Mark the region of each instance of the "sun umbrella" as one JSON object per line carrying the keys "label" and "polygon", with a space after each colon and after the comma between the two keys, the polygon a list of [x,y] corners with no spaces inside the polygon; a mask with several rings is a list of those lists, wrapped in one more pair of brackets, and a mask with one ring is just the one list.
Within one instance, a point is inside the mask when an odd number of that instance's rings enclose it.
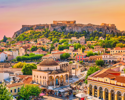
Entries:
{"label": "sun umbrella", "polygon": [[39,96],[44,96],[45,94],[44,93],[40,93]]}
{"label": "sun umbrella", "polygon": [[83,98],[83,97],[87,97],[87,95],[83,93],[80,93],[76,95],[76,97]]}

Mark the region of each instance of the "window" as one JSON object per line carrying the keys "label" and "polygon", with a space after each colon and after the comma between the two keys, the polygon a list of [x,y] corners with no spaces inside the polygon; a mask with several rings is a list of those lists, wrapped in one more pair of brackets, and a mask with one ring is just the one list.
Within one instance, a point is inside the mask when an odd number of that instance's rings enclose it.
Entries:
{"label": "window", "polygon": [[20,88],[18,88],[18,92],[20,92]]}
{"label": "window", "polygon": [[14,89],[15,94],[16,93],[16,89]]}
{"label": "window", "polygon": [[35,78],[35,75],[34,76]]}
{"label": "window", "polygon": [[38,76],[37,77],[38,79]]}
{"label": "window", "polygon": [[82,58],[82,57],[83,56],[79,57]]}
{"label": "window", "polygon": [[79,59],[79,56],[78,57]]}
{"label": "window", "polygon": [[46,80],[46,77],[45,78]]}
{"label": "window", "polygon": [[41,76],[40,77],[41,79]]}
{"label": "window", "polygon": [[12,89],[11,92],[12,94]]}
{"label": "window", "polygon": [[44,80],[44,75],[43,78]]}

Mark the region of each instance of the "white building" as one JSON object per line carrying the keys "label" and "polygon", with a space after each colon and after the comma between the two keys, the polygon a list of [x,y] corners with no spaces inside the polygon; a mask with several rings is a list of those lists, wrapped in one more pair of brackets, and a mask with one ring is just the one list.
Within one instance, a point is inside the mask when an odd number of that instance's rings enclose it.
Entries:
{"label": "white building", "polygon": [[21,47],[20,49],[19,47],[19,56],[21,56],[25,55],[25,49]]}
{"label": "white building", "polygon": [[7,54],[3,52],[1,52],[0,55],[0,62],[4,62],[7,58]]}
{"label": "white building", "polygon": [[13,52],[12,50],[13,59],[17,59],[16,58],[19,54],[18,50],[14,50]]}
{"label": "white building", "polygon": [[0,73],[0,82],[3,82],[3,80],[9,78],[9,73]]}

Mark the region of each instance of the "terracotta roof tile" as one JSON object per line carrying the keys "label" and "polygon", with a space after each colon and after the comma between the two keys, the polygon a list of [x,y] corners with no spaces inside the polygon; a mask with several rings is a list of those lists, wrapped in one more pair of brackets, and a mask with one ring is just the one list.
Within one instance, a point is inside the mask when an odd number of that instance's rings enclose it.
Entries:
{"label": "terracotta roof tile", "polygon": [[32,81],[32,77],[30,77],[26,78],[23,82],[24,83],[31,83]]}
{"label": "terracotta roof tile", "polygon": [[6,85],[6,87],[10,88],[12,87],[21,86],[19,85],[24,85],[24,83],[20,83],[22,82],[18,83],[15,83]]}

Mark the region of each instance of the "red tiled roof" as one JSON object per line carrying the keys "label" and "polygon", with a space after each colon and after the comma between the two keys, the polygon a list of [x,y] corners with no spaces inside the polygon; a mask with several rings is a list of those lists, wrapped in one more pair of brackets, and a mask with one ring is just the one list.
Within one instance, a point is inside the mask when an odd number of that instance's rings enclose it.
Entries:
{"label": "red tiled roof", "polygon": [[102,78],[106,77],[117,81],[118,82],[125,83],[125,77],[123,76],[117,75],[112,74],[115,73],[117,74],[118,72],[118,74],[121,73],[116,71],[109,69],[107,70],[106,70],[102,73],[94,76],[92,76],[97,78],[98,77]]}
{"label": "red tiled roof", "polygon": [[105,53],[102,55],[110,55],[112,54]]}
{"label": "red tiled roof", "polygon": [[10,88],[12,87],[21,86],[19,85],[24,85],[24,83],[20,83],[22,82],[18,83],[15,83],[6,85],[6,87]]}
{"label": "red tiled roof", "polygon": [[113,49],[116,50],[125,50],[125,47],[121,48],[120,47],[116,47],[116,48]]}
{"label": "red tiled roof", "polygon": [[73,52],[78,52],[78,50],[73,50]]}
{"label": "red tiled roof", "polygon": [[56,53],[52,53],[55,54],[62,54],[66,52],[58,52]]}
{"label": "red tiled roof", "polygon": [[23,82],[24,83],[31,83],[32,81],[32,77],[30,77],[26,78]]}
{"label": "red tiled roof", "polygon": [[18,77],[23,79],[24,78],[28,76],[29,75],[18,75]]}

